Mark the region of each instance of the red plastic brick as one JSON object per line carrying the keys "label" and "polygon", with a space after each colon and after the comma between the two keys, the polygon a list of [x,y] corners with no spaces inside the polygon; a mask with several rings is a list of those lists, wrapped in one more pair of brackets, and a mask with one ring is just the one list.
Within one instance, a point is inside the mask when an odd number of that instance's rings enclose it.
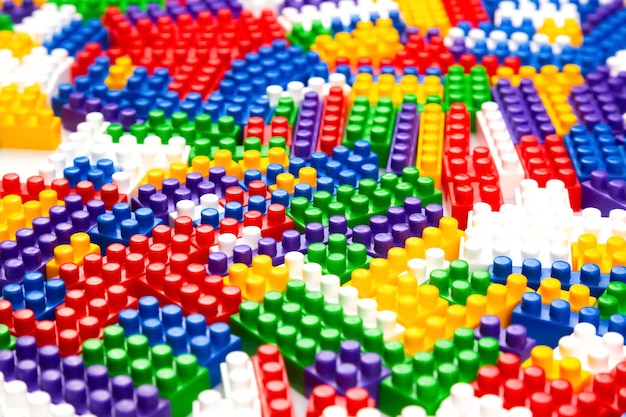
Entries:
{"label": "red plastic brick", "polygon": [[317,144],[316,151],[321,151],[332,157],[332,151],[334,147],[340,145],[343,137],[343,131],[345,124],[346,116],[348,112],[347,105],[347,101],[344,96],[344,91],[342,87],[338,86],[332,86],[324,101],[321,119],[321,124],[319,132],[319,137]]}
{"label": "red plastic brick", "polygon": [[580,211],[581,207],[581,186],[578,180],[570,158],[561,138],[557,135],[548,135],[545,140],[545,144],[539,144],[537,137],[530,135],[526,135],[521,138],[520,143],[516,148],[525,172],[526,178],[530,178],[536,180],[540,187],[545,187],[546,182],[551,179],[558,179],[564,182],[569,194],[571,207],[575,211]]}
{"label": "red plastic brick", "polygon": [[250,137],[255,137],[261,139],[261,145],[265,146],[269,145],[270,139],[273,137],[281,137],[285,138],[287,146],[291,146],[293,129],[289,124],[287,118],[282,116],[277,116],[273,118],[270,125],[266,125],[262,117],[254,116],[249,119],[247,124],[244,128],[244,139]]}
{"label": "red plastic brick", "polygon": [[277,347],[273,345],[261,345],[257,351],[257,355],[252,357],[252,362],[260,397],[262,417],[296,417],[291,396],[291,388],[282,355]]}
{"label": "red plastic brick", "polygon": [[346,409],[348,416],[352,417],[356,415],[359,410],[363,408],[370,407],[375,408],[375,400],[369,397],[367,390],[360,388],[352,388],[348,390],[345,397],[340,396],[336,394],[335,389],[327,385],[319,385],[314,388],[307,405],[306,417],[321,417],[322,413],[325,408],[333,405],[342,407]]}

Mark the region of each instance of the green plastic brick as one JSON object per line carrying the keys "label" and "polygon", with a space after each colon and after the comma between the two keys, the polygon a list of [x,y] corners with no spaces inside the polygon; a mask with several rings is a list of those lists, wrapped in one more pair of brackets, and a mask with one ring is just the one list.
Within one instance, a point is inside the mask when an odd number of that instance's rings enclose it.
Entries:
{"label": "green plastic brick", "polygon": [[367,248],[362,243],[352,243],[348,245],[346,235],[337,233],[329,235],[328,243],[317,242],[308,246],[307,253],[305,257],[305,262],[313,262],[321,265],[323,275],[330,274],[338,276],[342,285],[349,281],[354,270],[360,268],[369,268],[372,257],[367,255]]}
{"label": "green plastic brick", "polygon": [[365,140],[371,143],[371,150],[379,156],[379,168],[385,168],[387,163],[392,142],[396,116],[398,109],[393,104],[392,100],[387,97],[380,98],[377,105],[371,106],[368,97],[357,97],[351,109],[347,122],[344,136],[342,144],[350,149],[354,149],[354,143],[359,140]]}
{"label": "green plastic brick", "polygon": [[469,296],[474,294],[487,295],[488,288],[491,283],[491,276],[488,271],[484,270],[475,271],[469,274],[469,267],[466,261],[460,260],[454,260],[450,262],[448,270],[435,270],[431,272],[429,279],[423,284],[431,284],[438,288],[440,296],[451,304],[456,304],[465,306]]}
{"label": "green plastic brick", "polygon": [[13,26],[12,18],[8,15],[3,13],[0,13],[0,29],[1,31],[8,30],[12,30]]}
{"label": "green plastic brick", "polygon": [[160,396],[169,400],[171,404],[173,417],[187,417],[192,411],[192,403],[202,391],[209,389],[209,375],[207,369],[198,365],[197,358],[192,354],[182,354],[174,357],[171,347],[165,344],[161,344],[150,347],[146,335],[133,335],[126,338],[121,326],[116,325],[105,328],[103,340],[95,339],[89,339],[83,343],[83,357],[86,366],[97,364],[105,365],[111,377],[119,375],[128,375],[132,377],[134,385],[151,384],[157,386]]}
{"label": "green plastic brick", "polygon": [[312,45],[314,44],[317,37],[324,34],[332,36],[332,32],[330,28],[325,28],[321,21],[312,21],[311,29],[306,31],[300,23],[295,23],[292,27],[292,31],[285,36],[291,45],[298,45],[302,47],[305,52],[309,50]]}
{"label": "green plastic brick", "polygon": [[280,97],[278,104],[274,109],[273,117],[281,116],[286,118],[290,126],[292,126],[295,124],[298,113],[298,107],[296,106],[292,97]]}
{"label": "green plastic brick", "polygon": [[16,338],[17,337],[11,336],[9,327],[3,324],[0,324],[0,350],[15,350]]}
{"label": "green plastic brick", "polygon": [[429,204],[442,204],[442,195],[441,191],[435,188],[435,181],[431,177],[421,176],[418,168],[414,167],[405,167],[402,171],[401,176],[391,173],[385,173],[380,176],[380,188],[389,190],[392,194],[392,204],[398,206],[402,205],[405,199],[411,196],[420,198],[424,207]]}
{"label": "green plastic brick", "polygon": [[476,342],[473,330],[468,328],[460,328],[455,331],[453,340],[439,340],[435,343],[433,352],[421,352],[414,355],[410,363],[403,363],[392,366],[392,375],[382,381],[379,396],[379,408],[382,412],[392,416],[399,415],[403,407],[414,404],[422,406],[428,414],[434,414],[443,400],[449,396],[451,386],[458,382],[472,382],[476,377],[480,366],[487,365],[496,365],[499,354],[498,340],[486,337]]}
{"label": "green plastic brick", "polygon": [[607,289],[598,297],[596,306],[600,312],[601,319],[608,319],[615,314],[626,314],[626,283],[615,281],[616,282],[611,282],[607,285]]}
{"label": "green plastic brick", "polygon": [[336,215],[346,216],[349,228],[361,224],[367,224],[372,216],[385,214],[392,203],[392,194],[389,190],[381,188],[374,179],[363,179],[358,183],[360,188],[356,189],[348,185],[342,185],[338,187],[335,196],[325,191],[319,191],[314,194],[312,203],[303,197],[295,197],[286,213],[292,218],[302,232],[308,223],[315,222],[321,223],[326,227],[331,216]]}
{"label": "green plastic brick", "polygon": [[445,77],[444,107],[445,111],[449,110],[451,104],[456,103],[464,103],[471,117],[471,128],[473,133],[475,130],[475,113],[480,110],[482,104],[491,100],[491,95],[489,77],[484,66],[473,66],[469,74],[464,74],[464,70],[462,66],[458,65],[454,65],[449,68],[449,72]]}
{"label": "green plastic brick", "polygon": [[339,352],[341,342],[347,340],[358,340],[365,351],[378,353],[383,358],[383,365],[390,367],[396,364],[405,363],[409,360],[404,353],[404,346],[398,341],[384,341],[382,331],[378,329],[365,329],[361,317],[345,315],[340,305],[325,302],[321,292],[307,290],[304,281],[294,279],[288,283],[285,293],[271,291],[265,294],[263,303],[248,301],[241,304],[239,313],[231,317],[231,329],[233,333],[239,335],[242,341],[243,350],[252,355],[261,344],[269,343],[277,345],[283,355],[291,386],[302,393],[304,377],[304,368],[314,363],[315,355],[321,350],[329,350]]}

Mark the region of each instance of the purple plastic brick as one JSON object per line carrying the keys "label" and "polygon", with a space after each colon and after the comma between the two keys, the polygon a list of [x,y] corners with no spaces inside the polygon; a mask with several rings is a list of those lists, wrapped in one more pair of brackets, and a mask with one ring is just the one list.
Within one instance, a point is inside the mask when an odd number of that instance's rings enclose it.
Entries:
{"label": "purple plastic brick", "polygon": [[146,417],[171,417],[170,402],[158,397],[158,389],[152,385],[142,385],[135,388],[131,377],[122,375],[111,378],[106,367],[102,365],[93,365],[85,368],[82,356],[71,356],[61,359],[58,346],[49,345],[37,348],[34,336],[22,336],[17,339],[15,351],[4,350],[0,351],[0,370],[7,381],[18,379],[26,383],[29,392],[40,390],[49,393],[54,404],[68,403],[74,406],[78,414],[90,412],[99,417],[110,417],[112,410],[122,409],[127,416]]}
{"label": "purple plastic brick", "polygon": [[293,143],[291,149],[291,157],[299,157],[308,161],[315,150],[317,145],[318,136],[323,103],[316,92],[311,91],[305,94],[304,99],[301,103],[293,133]]}
{"label": "purple plastic brick", "polygon": [[524,361],[530,357],[531,351],[537,344],[536,340],[531,338],[527,337],[527,330],[523,325],[517,324],[510,325],[505,329],[500,328],[500,321],[499,317],[491,315],[486,315],[481,318],[479,326],[474,332],[477,340],[486,337],[491,337],[498,340],[501,351],[507,353],[515,353]]}
{"label": "purple plastic brick", "polygon": [[603,216],[608,216],[611,210],[616,209],[626,209],[626,181],[620,179],[610,180],[607,172],[603,171],[592,171],[590,180],[581,183],[582,192],[581,203],[581,208],[594,207],[600,210]]}
{"label": "purple plastic brick", "polygon": [[395,206],[389,208],[386,216],[379,215],[371,217],[369,225],[359,225],[354,227],[351,243],[360,243],[365,245],[369,256],[386,258],[388,250],[394,247],[404,247],[406,240],[410,237],[421,237],[424,229],[429,226],[438,227],[440,220],[443,216],[443,207],[437,204],[429,204],[422,210],[421,200],[415,197],[410,197],[405,200],[403,207]]}
{"label": "purple plastic brick", "polygon": [[587,35],[594,29],[602,22],[609,17],[614,14],[618,11],[623,7],[623,0],[614,0],[613,2],[606,4],[600,6],[592,13],[588,16],[586,22],[583,23],[581,27],[584,35]]}
{"label": "purple plastic brick", "polygon": [[404,103],[401,108],[400,112],[397,114],[392,143],[387,166],[387,172],[392,172],[401,176],[402,169],[406,167],[415,165],[415,149],[419,126],[419,118],[416,105],[411,103]]}
{"label": "purple plastic brick", "polygon": [[305,368],[304,383],[304,395],[308,397],[316,386],[324,384],[332,386],[339,395],[345,395],[347,390],[354,387],[359,387],[367,390],[371,398],[378,400],[379,387],[382,380],[391,374],[390,370],[382,365],[382,360],[379,354],[362,352],[360,344],[352,340],[342,342],[339,353],[323,350],[317,354],[314,364]]}
{"label": "purple plastic brick", "polygon": [[20,5],[15,4],[12,0],[5,0],[2,5],[2,13],[6,14],[10,16],[13,23],[21,23],[24,18],[29,16],[37,9],[33,1],[34,0],[23,0]]}
{"label": "purple plastic brick", "polygon": [[499,105],[502,111],[509,132],[515,144],[519,144],[522,136],[527,135],[533,135],[537,137],[542,144],[547,135],[554,134],[556,130],[543,104],[531,79],[522,79],[518,87],[512,86],[509,79],[499,79],[497,85],[491,89],[494,99]]}

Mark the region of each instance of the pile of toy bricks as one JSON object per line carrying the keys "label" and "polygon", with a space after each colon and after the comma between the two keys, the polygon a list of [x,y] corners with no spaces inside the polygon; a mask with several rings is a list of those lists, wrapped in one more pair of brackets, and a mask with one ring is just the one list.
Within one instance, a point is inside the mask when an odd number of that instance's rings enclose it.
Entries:
{"label": "pile of toy bricks", "polygon": [[626,48],[626,7],[622,0],[192,0],[168,1],[4,0],[0,12],[0,416],[33,417],[543,417],[626,417]]}

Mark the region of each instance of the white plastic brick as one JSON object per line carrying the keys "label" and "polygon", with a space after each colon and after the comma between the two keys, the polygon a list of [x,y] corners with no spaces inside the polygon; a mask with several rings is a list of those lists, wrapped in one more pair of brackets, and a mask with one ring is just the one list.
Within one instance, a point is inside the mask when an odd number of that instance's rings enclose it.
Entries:
{"label": "white plastic brick", "polygon": [[[450,396],[443,401],[436,414],[436,417],[532,417],[532,412],[525,407],[514,407],[508,410],[504,408],[503,401],[500,397],[492,394],[485,395],[479,398],[475,395],[474,390],[470,384],[464,383],[458,383],[451,386]],[[408,417],[413,417],[413,414],[409,414]],[[403,413],[400,417],[405,417]]]}
{"label": "white plastic brick", "polygon": [[176,203],[176,211],[169,213],[169,223],[171,227],[173,227],[177,218],[183,216],[189,217],[195,221],[201,219],[202,212],[204,209],[211,208],[215,209],[218,213],[219,220],[224,217],[225,210],[219,203],[219,196],[212,193],[201,195],[200,200],[200,204],[196,204],[190,200],[182,200]]}
{"label": "white plastic brick", "polygon": [[70,4],[59,6],[53,3],[46,3],[40,8],[34,11],[31,15],[24,18],[21,23],[14,25],[13,30],[18,33],[24,33],[29,35],[35,42],[40,44],[51,40],[57,34],[61,32],[64,27],[69,25],[74,20],[82,20],[82,16],[77,11],[75,6]]}
{"label": "white plastic brick", "polygon": [[415,405],[411,405],[403,408],[400,415],[397,417],[426,417],[427,415],[425,411],[422,407]]}
{"label": "white plastic brick", "polygon": [[232,402],[233,411],[240,413],[244,412],[246,416],[253,417],[261,417],[259,391],[257,385],[252,363],[249,356],[245,352],[239,351],[229,353],[226,357],[226,361],[220,364],[220,368],[225,399]]}
{"label": "white plastic brick", "polygon": [[69,56],[67,50],[59,48],[53,50],[49,53],[45,47],[40,46],[32,49],[30,53],[20,59],[14,57],[10,50],[0,49],[0,86],[15,84],[21,89],[28,86],[35,85],[39,85],[42,92],[46,94],[47,106],[51,106],[51,97],[57,93],[59,84],[70,82],[70,71],[74,58]]}
{"label": "white plastic brick", "polygon": [[220,234],[217,240],[217,244],[210,248],[210,253],[221,252],[225,254],[229,257],[232,257],[235,246],[242,245],[248,246],[253,250],[258,249],[258,242],[261,238],[261,229],[256,226],[247,226],[242,229],[242,237],[240,238],[230,233]]}
{"label": "white plastic brick", "polygon": [[626,346],[624,346],[624,338],[621,334],[614,332],[608,332],[601,336],[596,335],[596,327],[590,323],[580,323],[576,325],[572,334],[561,338],[558,346],[554,351],[554,358],[558,360],[567,357],[576,357],[581,363],[582,369],[590,372],[594,374],[609,372],[615,368],[626,356]]}
{"label": "white plastic brick", "polygon": [[336,86],[342,87],[344,91],[344,98],[348,99],[351,92],[351,88],[348,84],[344,75],[338,73],[334,73],[329,76],[329,80],[327,83],[323,78],[317,77],[313,77],[309,79],[306,86],[299,82],[290,82],[285,90],[279,85],[271,85],[266,88],[266,96],[268,97],[271,107],[276,107],[281,97],[291,97],[298,106],[307,92],[312,91],[316,92],[321,99],[328,95],[331,87]]}
{"label": "white plastic brick", "polygon": [[500,188],[505,202],[513,202],[515,195],[515,189],[519,186],[525,175],[519,156],[516,151],[500,110],[498,104],[494,102],[487,102],[482,105],[481,110],[476,114],[477,130],[477,136],[479,141],[488,147],[491,154],[499,176]]}
{"label": "white plastic brick", "polygon": [[327,1],[321,2],[318,6],[309,4],[304,5],[299,9],[292,7],[287,7],[283,8],[278,19],[279,23],[288,31],[292,30],[293,25],[298,23],[302,25],[305,30],[311,29],[313,21],[320,21],[325,28],[330,28],[332,20],[336,18],[340,18],[344,25],[348,25],[353,16],[358,16],[361,21],[371,21],[371,14],[376,14],[381,18],[385,18],[389,17],[389,12],[393,10],[398,10],[398,4],[390,0],[381,0],[377,1],[369,0],[341,0],[338,4],[332,1]]}
{"label": "white plastic brick", "polygon": [[545,19],[550,18],[554,19],[557,26],[562,26],[566,19],[573,19],[580,23],[580,17],[576,3],[571,3],[567,0],[562,0],[557,8],[556,4],[549,2],[540,2],[539,6],[530,0],[520,0],[517,5],[511,1],[503,1],[498,4],[498,7],[494,13],[494,25],[499,26],[503,18],[507,17],[511,19],[514,26],[519,26],[524,18],[531,18],[536,29],[542,26]]}
{"label": "white plastic brick", "polygon": [[610,70],[610,75],[614,77],[618,75],[622,72],[626,71],[626,49],[624,49],[619,51],[614,55],[606,59],[606,64]]}
{"label": "white plastic brick", "polygon": [[[75,409],[72,405],[67,403],[53,404],[50,396],[47,392],[39,390],[28,392],[26,384],[21,380],[4,381],[4,376],[0,371],[0,414],[4,417],[78,417]],[[84,417],[95,417],[91,414],[87,413],[80,416]]]}

